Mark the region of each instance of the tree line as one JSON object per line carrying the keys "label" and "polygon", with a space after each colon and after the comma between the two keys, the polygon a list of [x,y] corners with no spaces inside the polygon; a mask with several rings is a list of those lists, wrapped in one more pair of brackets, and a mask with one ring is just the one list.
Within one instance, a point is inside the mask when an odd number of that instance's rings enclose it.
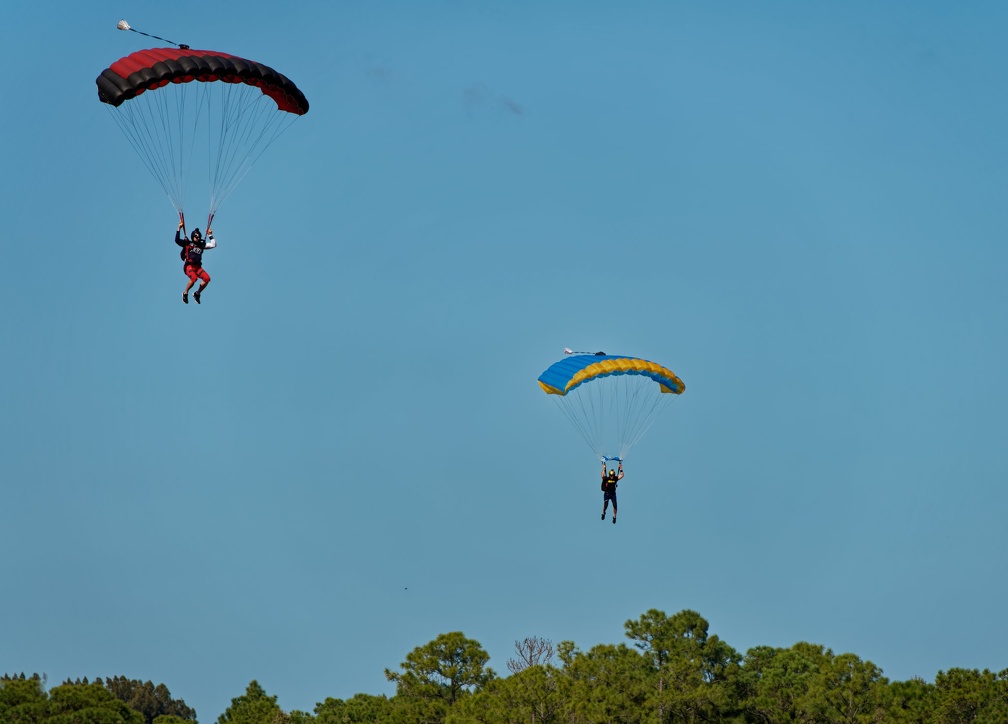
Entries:
{"label": "tree line", "polygon": [[[742,654],[709,632],[708,622],[696,611],[685,610],[671,616],[654,608],[623,625],[628,642],[581,649],[568,640],[557,643],[533,635],[515,643],[515,653],[506,663],[509,674],[499,675],[488,665],[490,657],[479,643],[460,632],[445,633],[409,652],[396,670],[385,669],[386,678],[396,686],[392,696],[359,693],[348,699],[327,698],[311,711],[284,711],[256,680],[216,720],[217,724],[342,724],[365,723],[418,724],[692,724],[715,722],[730,724],[1005,724],[1008,720],[1008,669],[1000,671],[955,668],[939,672],[932,683],[919,678],[890,682],[878,666],[851,653],[836,654],[822,645],[800,642],[788,648],[757,646]],[[0,724],[194,724],[197,714],[163,686],[124,678],[67,681],[47,691],[42,676],[0,676]]]}

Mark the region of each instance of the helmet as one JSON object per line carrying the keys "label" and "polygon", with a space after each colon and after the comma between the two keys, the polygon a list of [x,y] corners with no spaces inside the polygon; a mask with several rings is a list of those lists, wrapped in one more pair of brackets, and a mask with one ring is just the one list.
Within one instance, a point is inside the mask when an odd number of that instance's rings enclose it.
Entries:
{"label": "helmet", "polygon": [[608,474],[610,478],[614,477],[616,476],[616,472],[614,469],[610,469]]}
{"label": "helmet", "polygon": [[202,235],[198,227],[193,229],[191,233],[191,238],[194,239],[202,239]]}

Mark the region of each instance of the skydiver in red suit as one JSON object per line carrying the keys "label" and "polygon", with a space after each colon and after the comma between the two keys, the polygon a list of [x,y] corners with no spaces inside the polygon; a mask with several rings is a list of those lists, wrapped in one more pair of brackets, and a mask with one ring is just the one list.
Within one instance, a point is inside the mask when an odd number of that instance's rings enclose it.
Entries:
{"label": "skydiver in red suit", "polygon": [[202,268],[202,255],[205,250],[215,248],[216,244],[211,228],[207,229],[207,239],[203,240],[200,230],[195,227],[188,240],[182,233],[184,222],[180,219],[175,238],[175,243],[183,249],[180,255],[184,262],[183,271],[189,280],[182,295],[182,301],[188,305],[188,293],[198,278],[202,282],[193,296],[197,304],[201,304],[200,297],[202,292],[210,282],[210,275]]}

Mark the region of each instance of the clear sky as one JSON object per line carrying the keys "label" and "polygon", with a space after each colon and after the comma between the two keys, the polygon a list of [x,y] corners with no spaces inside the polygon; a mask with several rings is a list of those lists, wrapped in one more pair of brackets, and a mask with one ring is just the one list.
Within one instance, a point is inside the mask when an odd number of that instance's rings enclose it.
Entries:
{"label": "clear sky", "polygon": [[[589,646],[624,641],[622,623],[650,609],[697,609],[735,649],[810,641],[872,660],[892,679],[932,678],[942,668],[1008,668],[1005,411],[1008,151],[1004,3],[882,2],[398,2],[196,3],[63,2],[0,6],[0,55],[8,72],[0,122],[4,284],[0,288],[0,672],[45,672],[50,679],[121,675],[165,684],[210,723],[256,678],[284,709],[310,710],[325,698],[394,691],[384,677],[414,647],[455,629],[481,642],[501,673],[517,639],[532,635]],[[215,219],[219,247],[204,258],[214,280],[200,305],[182,306],[174,210],[97,99],[94,78],[115,59],[154,42],[114,28],[120,17],[150,34],[255,59],[286,73],[306,93],[312,109],[269,149]],[[628,459],[618,525],[600,523],[596,458],[535,382],[566,346],[646,357],[673,369],[688,387]],[[197,218],[205,199],[191,196],[186,209]]]}

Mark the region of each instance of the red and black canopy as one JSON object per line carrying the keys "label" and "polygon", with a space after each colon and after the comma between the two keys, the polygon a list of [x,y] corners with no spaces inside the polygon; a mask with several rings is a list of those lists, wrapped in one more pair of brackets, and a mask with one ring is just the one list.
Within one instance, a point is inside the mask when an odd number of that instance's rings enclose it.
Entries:
{"label": "red and black canopy", "polygon": [[117,61],[99,75],[96,80],[100,100],[115,107],[149,90],[154,90],[169,83],[208,82],[218,81],[232,83],[243,83],[260,88],[264,94],[276,102],[279,110],[299,115],[305,114],[309,107],[306,97],[287,77],[267,66],[256,62],[216,51],[172,48],[154,48],[135,52]]}

